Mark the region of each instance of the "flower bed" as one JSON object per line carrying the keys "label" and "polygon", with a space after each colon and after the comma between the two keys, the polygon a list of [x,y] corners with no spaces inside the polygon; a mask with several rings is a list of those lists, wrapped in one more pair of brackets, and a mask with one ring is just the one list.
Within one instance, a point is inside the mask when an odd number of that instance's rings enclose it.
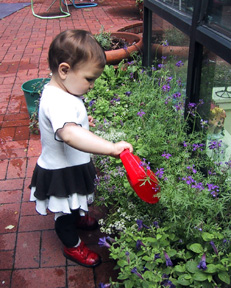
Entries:
{"label": "flower bed", "polygon": [[135,62],[126,64],[121,63],[116,71],[113,66],[106,66],[104,73],[96,82],[94,89],[84,98],[90,112],[98,121],[94,132],[112,141],[126,140],[133,144],[135,154],[143,160],[141,164],[155,172],[158,177],[161,188],[161,198],[157,204],[148,204],[139,199],[130,186],[127,180],[125,171],[120,160],[108,157],[95,157],[94,160],[101,173],[97,181],[97,199],[99,206],[102,203],[108,207],[110,212],[107,218],[100,221],[102,231],[108,236],[100,240],[99,244],[109,247],[111,257],[116,260],[119,271],[118,282],[110,283],[112,287],[218,287],[230,287],[231,261],[231,250],[230,245],[231,235],[230,228],[231,224],[230,161],[226,161],[217,163],[207,156],[209,150],[219,152],[220,143],[211,142],[205,147],[208,124],[205,118],[201,120],[196,110],[204,105],[202,100],[197,103],[190,103],[187,108],[187,120],[184,119],[185,86],[181,79],[177,78],[183,66],[178,63],[170,69],[167,62],[157,64],[147,71],[141,67],[140,63]]}

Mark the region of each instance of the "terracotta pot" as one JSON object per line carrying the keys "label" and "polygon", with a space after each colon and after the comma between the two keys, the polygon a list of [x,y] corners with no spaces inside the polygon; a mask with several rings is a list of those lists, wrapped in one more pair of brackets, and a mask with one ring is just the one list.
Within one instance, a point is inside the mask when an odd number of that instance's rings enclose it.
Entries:
{"label": "terracotta pot", "polygon": [[[125,59],[129,59],[131,54],[132,53],[136,51],[140,52],[142,49],[143,42],[142,40],[142,36],[137,34],[130,33],[124,32],[114,32],[110,34],[116,37],[125,39],[125,41],[132,45],[126,48],[127,49],[123,48],[115,50],[105,51],[106,54],[107,64],[118,64],[121,60]],[[134,44],[132,43],[137,42]]]}
{"label": "terracotta pot", "polygon": [[189,48],[188,46],[164,46],[157,44],[153,44],[153,51],[155,55],[157,52],[157,56],[161,57],[162,55],[165,56],[171,56],[169,55],[179,56],[184,58],[188,58]]}

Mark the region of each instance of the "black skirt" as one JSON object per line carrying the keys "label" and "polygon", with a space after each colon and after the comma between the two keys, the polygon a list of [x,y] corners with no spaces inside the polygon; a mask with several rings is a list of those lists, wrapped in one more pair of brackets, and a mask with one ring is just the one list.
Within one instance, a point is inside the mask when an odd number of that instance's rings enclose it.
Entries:
{"label": "black skirt", "polygon": [[50,170],[42,168],[37,164],[34,170],[30,187],[35,187],[35,191],[34,195],[37,199],[42,200],[49,199],[50,196],[60,197],[64,197],[68,198],[70,194],[71,195],[75,193],[82,195],[88,195],[94,193],[95,187],[94,183],[96,175],[96,171],[94,166],[92,162],[89,163],[71,167],[68,167],[60,169]]}

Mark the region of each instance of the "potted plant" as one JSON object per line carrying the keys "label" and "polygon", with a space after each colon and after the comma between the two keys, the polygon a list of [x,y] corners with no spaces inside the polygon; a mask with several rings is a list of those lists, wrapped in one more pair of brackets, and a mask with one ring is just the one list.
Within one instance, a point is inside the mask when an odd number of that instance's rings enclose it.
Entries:
{"label": "potted plant", "polygon": [[50,80],[50,78],[37,78],[24,82],[21,87],[21,88],[24,93],[24,95],[26,102],[27,108],[29,115],[30,119],[29,128],[31,132],[35,134],[39,134],[38,119],[38,111],[40,98],[42,91],[44,87]]}
{"label": "potted plant", "polygon": [[36,78],[38,79],[34,79],[24,82],[21,87],[21,88],[24,93],[24,98],[25,96],[28,112],[30,116],[30,118],[35,111],[36,111],[37,107],[37,100],[39,100],[41,93],[45,84],[47,84],[50,80],[50,78]]}
{"label": "potted plant", "polygon": [[105,32],[102,27],[100,33],[95,35],[95,37],[97,40],[101,45],[105,51],[106,54],[107,64],[118,64],[121,60],[125,59],[129,59],[133,53],[137,52],[140,53],[142,49],[143,44],[141,35],[135,34],[136,33],[120,32]]}

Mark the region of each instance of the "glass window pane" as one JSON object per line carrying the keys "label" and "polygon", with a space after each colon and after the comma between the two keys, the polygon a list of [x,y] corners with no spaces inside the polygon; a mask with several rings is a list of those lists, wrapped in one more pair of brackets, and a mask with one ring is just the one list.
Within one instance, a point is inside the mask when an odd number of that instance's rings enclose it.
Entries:
{"label": "glass window pane", "polygon": [[193,11],[193,8],[195,0],[160,0],[160,2],[162,2],[178,10],[186,13],[191,15]]}
{"label": "glass window pane", "polygon": [[209,8],[208,12],[207,25],[216,30],[230,37],[231,37],[231,0],[209,0]]}
{"label": "glass window pane", "polygon": [[[189,37],[171,24],[158,16],[157,14],[153,13],[152,16],[153,21],[152,24],[152,58],[154,62],[160,65],[163,64],[169,69],[173,70],[182,81],[186,88],[187,68],[188,63],[189,43]],[[181,69],[178,69],[180,65]]]}
{"label": "glass window pane", "polygon": [[208,108],[201,111],[202,117],[207,117],[208,123],[208,127],[209,131],[207,145],[208,143],[208,147],[212,142],[217,143],[217,148],[213,149],[208,149],[208,153],[214,160],[221,161],[229,161],[231,158],[231,88],[231,65],[209,51],[205,51],[204,55],[204,59],[202,72],[201,91],[201,98],[205,100],[205,107]]}

